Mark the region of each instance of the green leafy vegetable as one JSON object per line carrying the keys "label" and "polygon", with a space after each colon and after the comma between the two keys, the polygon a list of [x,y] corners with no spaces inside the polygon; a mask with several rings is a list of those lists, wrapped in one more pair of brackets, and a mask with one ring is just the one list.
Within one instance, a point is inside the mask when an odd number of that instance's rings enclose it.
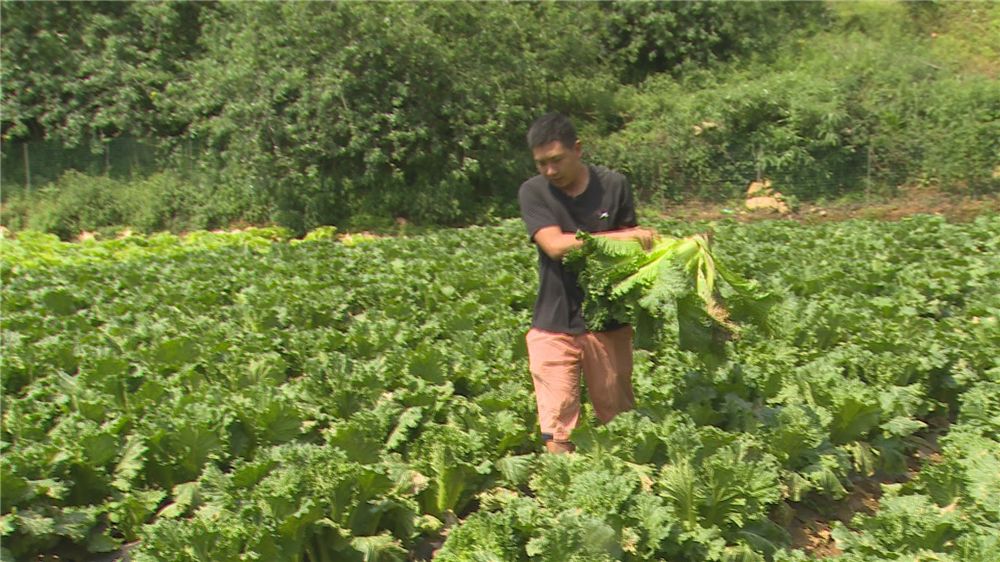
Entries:
{"label": "green leafy vegetable", "polygon": [[749,321],[767,328],[769,311],[776,298],[753,280],[744,279],[723,265],[711,251],[709,236],[698,234],[683,238],[665,237],[659,238],[647,253],[637,241],[612,239],[581,232],[576,236],[585,243],[566,257],[566,265],[578,272],[580,284],[585,293],[583,313],[590,330],[599,331],[612,322],[633,324],[637,331],[636,340],[640,346],[647,347],[662,342],[667,331],[674,332],[680,347],[706,356],[721,355],[725,341],[738,336],[741,329],[738,321]]}

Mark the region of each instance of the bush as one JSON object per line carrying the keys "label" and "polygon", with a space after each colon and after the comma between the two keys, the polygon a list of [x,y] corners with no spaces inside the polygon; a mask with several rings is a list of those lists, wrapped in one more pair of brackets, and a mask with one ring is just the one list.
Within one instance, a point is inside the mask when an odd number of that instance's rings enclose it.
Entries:
{"label": "bush", "polygon": [[599,5],[605,13],[604,35],[602,42],[615,60],[615,68],[624,82],[635,83],[658,73],[682,74],[716,63],[747,57],[767,58],[792,37],[811,32],[826,24],[828,6],[823,2],[792,2],[746,1],[726,3],[716,2],[669,2],[642,0],[632,0],[624,2],[603,2]]}
{"label": "bush", "polygon": [[[4,145],[4,223],[15,228],[33,225],[65,235],[117,221],[143,230],[211,228],[235,222],[278,223],[301,233],[320,225],[389,228],[401,218],[408,224],[456,225],[516,215],[516,186],[533,172],[523,135],[534,117],[554,109],[573,116],[586,142],[589,158],[629,173],[643,200],[737,197],[750,181],[766,175],[783,194],[805,200],[839,196],[857,188],[891,190],[908,183],[928,183],[979,193],[1000,190],[1000,159],[997,86],[1000,4],[867,2],[635,2],[595,3],[395,3],[325,2],[83,5],[55,3],[40,11],[24,8],[5,20],[5,61],[38,63],[4,96],[4,139],[39,142]],[[148,169],[140,151],[126,145],[130,135],[150,135],[147,158],[176,171],[130,180]],[[104,153],[48,153],[49,143],[102,146]],[[43,194],[37,188],[69,165],[95,175],[69,174]],[[23,162],[31,160],[35,193],[23,196],[16,184],[30,184]],[[66,91],[87,103],[66,108]],[[66,42],[64,30],[81,30]]]}
{"label": "bush", "polygon": [[234,223],[256,219],[256,223],[266,223],[265,217],[254,206],[255,201],[252,194],[238,185],[216,182],[209,176],[183,175],[173,171],[165,171],[129,183],[126,190],[129,200],[134,202],[129,209],[127,224],[144,232],[165,231],[177,232],[191,230],[222,228]]}
{"label": "bush", "polygon": [[52,233],[65,240],[73,238],[84,231],[95,231],[102,227],[124,224],[128,212],[124,207],[126,200],[123,182],[104,176],[91,176],[75,171],[67,171],[55,182],[22,200],[23,208],[19,212],[21,224],[12,226]]}
{"label": "bush", "polygon": [[1000,191],[1000,88],[995,80],[981,77],[946,79],[934,85],[925,97],[928,111],[920,129],[911,132],[920,139],[923,152],[920,170],[925,180],[940,184],[947,189],[966,190],[979,194]]}
{"label": "bush", "polygon": [[[969,72],[964,53],[951,43],[941,43],[906,18],[925,16],[901,5],[836,5],[832,7],[840,19],[838,26],[807,39],[795,38],[767,64],[734,64],[729,68],[688,72],[682,79],[659,75],[625,91],[622,103],[627,121],[622,129],[593,143],[593,158],[629,173],[640,192],[651,198],[676,199],[691,195],[707,198],[730,198],[739,195],[749,180],[767,176],[782,193],[804,200],[840,196],[855,190],[893,191],[900,185],[932,182],[945,188],[982,193],[1000,190],[1000,89],[990,73]],[[1000,9],[990,7],[990,12],[1000,16]]]}
{"label": "bush", "polygon": [[322,224],[344,224],[357,213],[441,224],[468,222],[483,200],[514,200],[517,186],[531,170],[523,136],[532,119],[547,109],[563,110],[583,120],[603,121],[612,109],[614,83],[596,41],[578,41],[568,34],[552,34],[554,28],[594,29],[600,24],[599,10],[589,7],[496,3],[237,3],[225,5],[226,16],[205,28],[206,56],[193,67],[191,82],[175,84],[159,102],[163,111],[178,114],[178,121],[192,122],[191,132],[217,154],[230,182],[248,185],[261,194],[277,222],[301,232]]}
{"label": "bush", "polygon": [[630,106],[636,117],[624,130],[596,143],[594,158],[629,173],[641,194],[676,199],[692,194],[704,198],[725,198],[740,195],[750,181],[767,176],[781,192],[803,198],[838,194],[848,185],[856,184],[864,170],[862,156],[856,149],[849,104],[834,82],[802,72],[790,71],[760,76],[733,73],[725,82],[691,90],[683,83],[664,78],[648,81],[633,98]]}
{"label": "bush", "polygon": [[255,214],[252,198],[246,197],[235,186],[209,183],[197,178],[192,179],[172,171],[160,172],[141,179],[119,180],[100,175],[89,175],[75,171],[68,171],[52,184],[32,194],[20,194],[12,197],[4,209],[3,224],[13,230],[29,229],[52,233],[65,240],[74,238],[84,231],[91,232],[126,227],[142,232],[170,231],[175,232],[223,227]]}

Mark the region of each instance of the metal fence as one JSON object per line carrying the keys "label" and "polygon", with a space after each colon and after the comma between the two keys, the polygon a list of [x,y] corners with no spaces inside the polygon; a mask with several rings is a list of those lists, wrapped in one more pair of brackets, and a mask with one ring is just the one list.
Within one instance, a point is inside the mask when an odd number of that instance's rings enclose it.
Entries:
{"label": "metal fence", "polygon": [[5,198],[12,194],[30,192],[56,180],[67,171],[74,170],[95,175],[106,175],[117,178],[127,178],[148,173],[156,169],[156,151],[152,146],[132,137],[119,137],[101,145],[95,150],[85,146],[68,148],[56,141],[24,141],[4,142],[1,149],[0,170],[0,184]]}

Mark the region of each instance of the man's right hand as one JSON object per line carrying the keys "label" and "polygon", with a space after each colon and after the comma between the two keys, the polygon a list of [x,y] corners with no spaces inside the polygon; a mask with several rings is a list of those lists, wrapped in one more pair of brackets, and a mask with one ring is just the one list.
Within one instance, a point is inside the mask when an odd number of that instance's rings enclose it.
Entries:
{"label": "man's right hand", "polygon": [[658,234],[655,230],[638,227],[631,229],[634,239],[640,243],[645,251],[651,250],[658,236]]}
{"label": "man's right hand", "polygon": [[622,240],[634,240],[640,243],[645,251],[649,251],[652,247],[658,237],[658,233],[655,230],[638,227],[633,227],[621,230],[592,233],[596,236],[604,236],[615,239]]}

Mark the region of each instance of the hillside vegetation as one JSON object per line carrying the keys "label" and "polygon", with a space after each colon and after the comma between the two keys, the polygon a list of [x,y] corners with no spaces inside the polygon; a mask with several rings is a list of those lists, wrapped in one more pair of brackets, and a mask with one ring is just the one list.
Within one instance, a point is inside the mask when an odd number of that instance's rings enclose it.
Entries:
{"label": "hillside vegetation", "polygon": [[239,223],[284,225],[300,233],[322,224],[370,228],[405,221],[453,226],[513,216],[516,187],[532,170],[522,136],[533,117],[558,109],[577,119],[591,160],[627,171],[646,203],[667,204],[692,198],[726,200],[742,192],[749,181],[766,177],[791,200],[812,201],[857,193],[892,194],[900,186],[929,185],[964,195],[995,193],[1000,185],[999,4],[986,2],[493,3],[344,3],[2,2],[3,224],[15,230],[34,228],[69,238],[80,232],[124,226],[143,231],[213,228]]}

